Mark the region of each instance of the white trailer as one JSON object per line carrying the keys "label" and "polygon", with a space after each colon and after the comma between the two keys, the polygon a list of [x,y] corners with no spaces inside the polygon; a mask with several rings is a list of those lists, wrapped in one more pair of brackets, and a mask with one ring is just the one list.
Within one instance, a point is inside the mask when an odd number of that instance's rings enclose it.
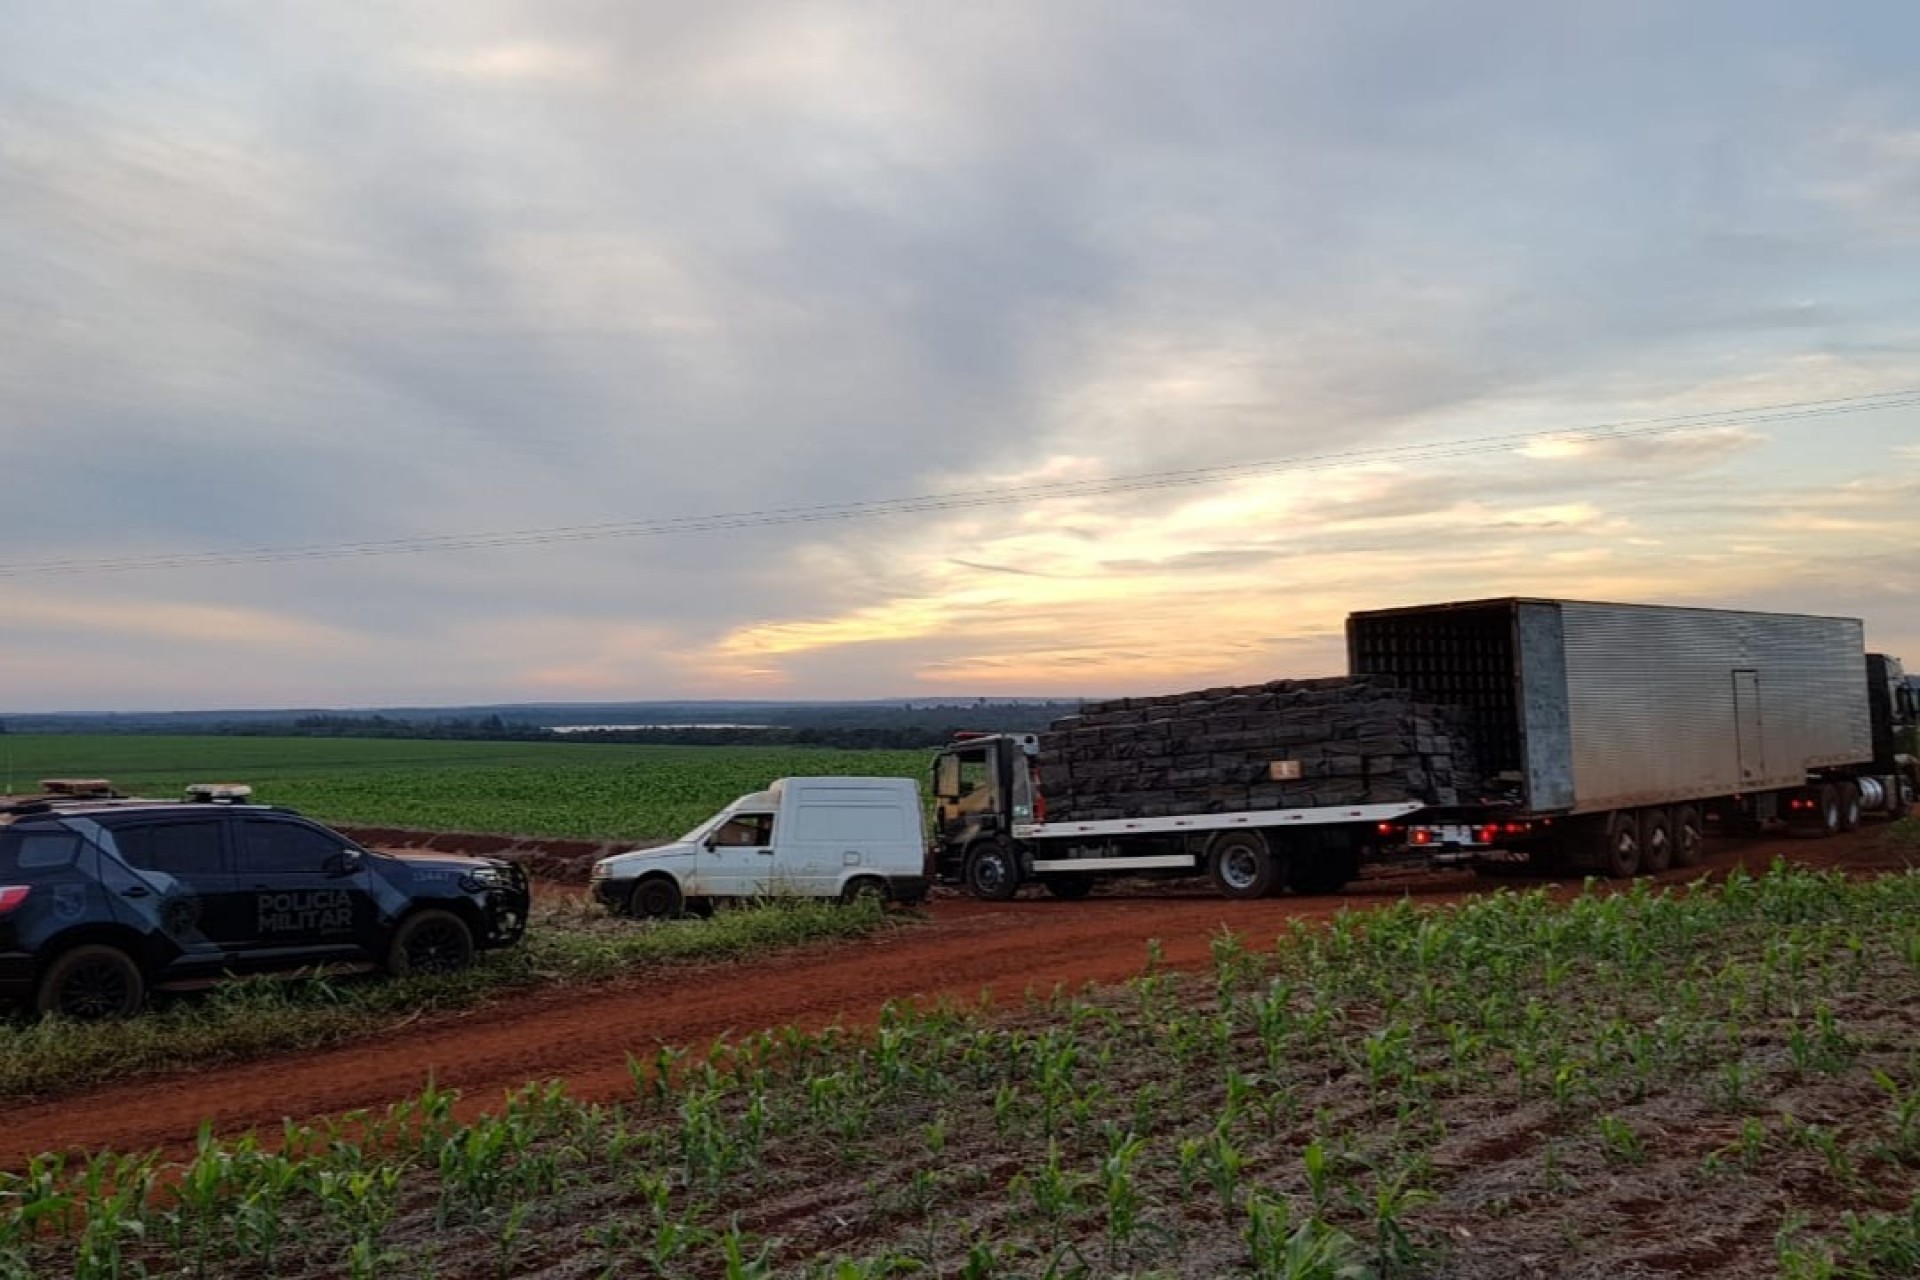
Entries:
{"label": "white trailer", "polygon": [[1904,812],[1913,760],[1876,748],[1876,726],[1912,722],[1912,700],[1897,695],[1898,662],[1865,653],[1862,622],[1853,618],[1509,597],[1363,612],[1348,618],[1349,664],[1469,711],[1477,760],[1496,803],[1464,812],[1457,823],[1415,829],[1437,843],[1506,844],[1539,861],[1562,861],[1623,876],[1697,862],[1708,828],[1749,829],[1770,821],[1827,833],[1852,827],[1863,814]]}

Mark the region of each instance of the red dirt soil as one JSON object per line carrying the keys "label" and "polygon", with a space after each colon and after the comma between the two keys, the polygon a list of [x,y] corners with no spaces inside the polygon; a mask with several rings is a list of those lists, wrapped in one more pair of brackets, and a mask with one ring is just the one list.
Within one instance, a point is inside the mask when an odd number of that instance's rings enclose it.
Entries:
{"label": "red dirt soil", "polygon": [[[221,1134],[278,1130],[284,1118],[305,1122],[362,1108],[376,1109],[416,1094],[430,1082],[461,1092],[467,1109],[483,1109],[527,1083],[559,1079],[581,1100],[612,1101],[633,1091],[628,1057],[649,1060],[661,1044],[695,1046],[776,1026],[868,1025],[892,999],[977,1001],[985,992],[1000,1000],[1129,979],[1143,971],[1149,939],[1158,939],[1167,966],[1193,968],[1209,963],[1211,936],[1227,928],[1262,946],[1294,920],[1326,919],[1341,909],[1363,910],[1408,897],[1433,904],[1452,901],[1497,887],[1464,872],[1374,873],[1338,897],[1229,901],[1187,885],[1105,890],[1080,903],[1034,897],[997,905],[941,894],[926,909],[927,920],[871,937],[719,966],[657,972],[599,985],[549,988],[507,995],[480,1008],[433,1015],[349,1045],[162,1077],[9,1107],[0,1143],[0,1168],[18,1168],[40,1151],[161,1150],[188,1154],[203,1120]],[[1715,842],[1705,867],[1659,877],[1674,883],[1743,866],[1758,871],[1774,859],[1877,873],[1907,865],[1880,830],[1872,828],[1828,840],[1772,839]],[[579,887],[542,881],[539,893],[579,893]],[[1577,880],[1552,882],[1572,894]]]}

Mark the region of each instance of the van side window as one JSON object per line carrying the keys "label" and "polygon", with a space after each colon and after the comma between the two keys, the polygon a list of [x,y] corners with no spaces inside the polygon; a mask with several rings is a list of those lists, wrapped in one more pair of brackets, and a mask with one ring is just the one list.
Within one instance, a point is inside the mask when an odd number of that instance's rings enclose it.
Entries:
{"label": "van side window", "polygon": [[731,818],[715,832],[714,844],[721,846],[748,847],[763,847],[772,845],[773,822],[774,814],[739,814]]}

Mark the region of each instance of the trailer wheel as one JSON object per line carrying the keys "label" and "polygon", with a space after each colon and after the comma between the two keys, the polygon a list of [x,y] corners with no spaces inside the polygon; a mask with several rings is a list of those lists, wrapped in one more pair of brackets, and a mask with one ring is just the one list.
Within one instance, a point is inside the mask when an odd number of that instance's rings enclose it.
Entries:
{"label": "trailer wheel", "polygon": [[1671,825],[1672,859],[1674,866],[1684,868],[1696,867],[1703,859],[1705,832],[1700,810],[1693,805],[1681,805],[1673,810]]}
{"label": "trailer wheel", "polygon": [[1839,830],[1843,832],[1853,831],[1860,825],[1862,809],[1860,791],[1853,781],[1844,781],[1836,784],[1838,805]]}
{"label": "trailer wheel", "polygon": [[1839,788],[1830,782],[1820,786],[1818,793],[1819,812],[1814,830],[1822,837],[1829,837],[1842,831],[1842,812]]}
{"label": "trailer wheel", "polygon": [[1611,878],[1632,878],[1640,870],[1642,847],[1638,819],[1631,811],[1616,811],[1606,815],[1603,826],[1604,842],[1601,851],[1601,870]]}
{"label": "trailer wheel", "polygon": [[1641,851],[1641,872],[1655,876],[1665,871],[1672,865],[1674,854],[1672,820],[1669,810],[1655,807],[1642,810],[1639,816]]}
{"label": "trailer wheel", "polygon": [[1020,871],[1017,858],[1011,846],[1003,841],[981,841],[969,851],[965,867],[965,881],[969,892],[979,899],[990,901],[1007,901],[1016,896],[1020,887]]}
{"label": "trailer wheel", "polygon": [[1095,877],[1088,873],[1052,873],[1040,878],[1042,884],[1051,896],[1065,900],[1078,900],[1086,898],[1094,889]]}
{"label": "trailer wheel", "polygon": [[1221,835],[1212,843],[1209,860],[1211,879],[1224,897],[1245,899],[1264,897],[1277,890],[1283,882],[1282,867],[1259,832],[1232,832]]}

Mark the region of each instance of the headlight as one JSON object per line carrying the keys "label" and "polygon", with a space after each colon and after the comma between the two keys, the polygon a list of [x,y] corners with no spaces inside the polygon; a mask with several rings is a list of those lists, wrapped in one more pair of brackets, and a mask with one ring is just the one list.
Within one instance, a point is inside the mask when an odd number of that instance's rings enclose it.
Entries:
{"label": "headlight", "polygon": [[470,892],[477,892],[505,888],[509,882],[506,873],[499,868],[489,866],[468,870],[460,881],[462,888]]}

